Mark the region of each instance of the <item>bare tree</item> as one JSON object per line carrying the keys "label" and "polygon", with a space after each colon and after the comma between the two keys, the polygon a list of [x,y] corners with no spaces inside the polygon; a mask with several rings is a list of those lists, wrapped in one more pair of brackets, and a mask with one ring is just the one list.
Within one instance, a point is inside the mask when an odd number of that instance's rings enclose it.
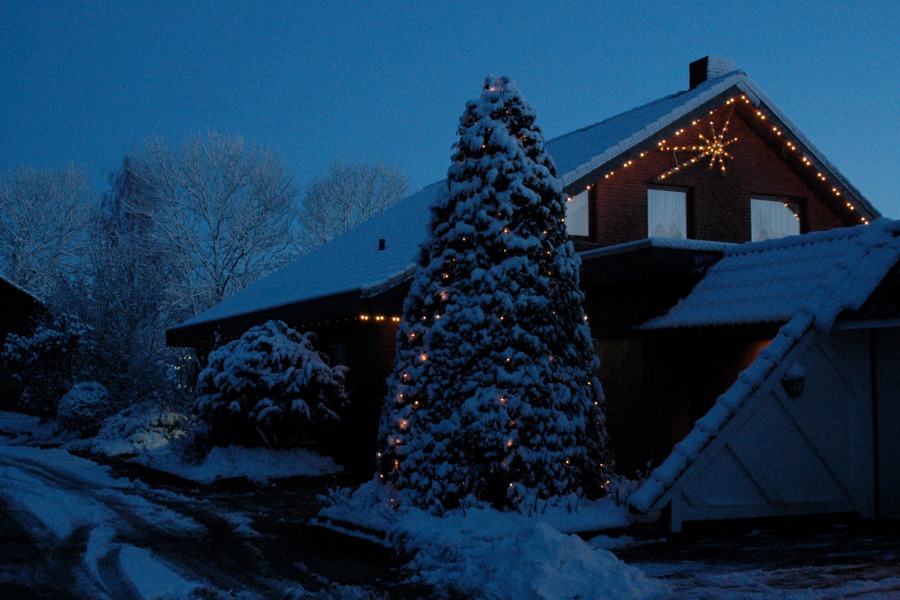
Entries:
{"label": "bare tree", "polygon": [[72,165],[61,170],[40,169],[28,166],[20,166],[0,175],[0,268],[7,277],[36,294],[46,297],[54,293],[60,281],[71,277],[79,265],[80,257],[87,239],[94,196],[86,174],[76,166]]}
{"label": "bare tree", "polygon": [[299,218],[303,230],[300,237],[300,245],[303,250],[309,250],[325,243],[392,205],[407,195],[409,188],[407,179],[396,166],[383,161],[351,163],[336,161],[330,164],[325,175],[317,177],[306,186],[301,203]]}
{"label": "bare tree", "polygon": [[160,140],[152,140],[125,161],[120,179],[128,189],[115,197],[120,213],[126,216],[132,231],[156,258],[167,294],[167,312],[172,320],[194,315],[281,266],[292,257],[293,241],[291,231],[295,194],[292,179],[281,162],[265,149],[247,147],[241,137],[209,133],[192,137],[179,147],[172,148]]}

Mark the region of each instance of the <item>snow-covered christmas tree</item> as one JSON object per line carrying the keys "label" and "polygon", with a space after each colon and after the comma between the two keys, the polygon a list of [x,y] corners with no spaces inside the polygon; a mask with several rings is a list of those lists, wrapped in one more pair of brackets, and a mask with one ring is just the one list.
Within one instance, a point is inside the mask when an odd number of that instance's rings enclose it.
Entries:
{"label": "snow-covered christmas tree", "polygon": [[531,108],[510,79],[487,77],[480,99],[468,102],[459,127],[459,138],[448,173],[448,189],[433,206],[428,238],[421,250],[399,331],[395,368],[391,377],[379,435],[378,478],[390,488],[395,501],[439,512],[476,499],[499,507],[515,507],[526,497],[553,498],[575,493],[594,497],[603,493],[609,466],[603,412],[603,397],[579,284],[579,262],[564,225],[566,199]]}

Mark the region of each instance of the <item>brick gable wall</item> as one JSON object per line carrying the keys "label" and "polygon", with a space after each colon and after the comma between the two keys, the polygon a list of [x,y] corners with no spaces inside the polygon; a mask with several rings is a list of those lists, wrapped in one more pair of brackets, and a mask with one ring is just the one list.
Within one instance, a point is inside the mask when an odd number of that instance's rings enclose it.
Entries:
{"label": "brick gable wall", "polygon": [[[801,207],[801,232],[819,231],[859,223],[848,216],[838,217],[827,204],[835,205],[833,199],[819,196],[786,162],[797,158],[783,156],[759,137],[745,119],[734,112],[724,139],[739,138],[726,149],[734,158],[727,162],[727,171],[723,175],[717,167],[710,170],[705,159],[668,177],[663,183],[655,183],[656,178],[676,165],[672,150],[661,151],[655,147],[647,151],[644,157],[635,159],[630,167],[617,169],[612,177],[595,182],[590,192],[593,206],[591,246],[607,246],[647,238],[647,190],[649,186],[687,190],[688,206],[688,229],[690,238],[740,243],[750,240],[750,199],[757,196],[787,198]],[[725,113],[718,110],[714,116],[700,119],[697,125],[686,128],[680,136],[669,138],[669,145],[690,145],[697,142],[699,133],[710,139],[709,118],[715,123],[716,131],[720,131]],[[682,165],[694,153],[684,152],[677,155]]]}

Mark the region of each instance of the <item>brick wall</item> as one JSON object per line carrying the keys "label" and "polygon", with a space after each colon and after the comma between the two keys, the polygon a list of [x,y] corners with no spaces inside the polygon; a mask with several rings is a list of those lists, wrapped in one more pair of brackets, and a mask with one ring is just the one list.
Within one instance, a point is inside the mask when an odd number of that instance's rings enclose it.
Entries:
{"label": "brick wall", "polygon": [[[594,214],[592,221],[592,241],[601,247],[647,238],[647,187],[652,186],[687,190],[688,206],[688,230],[690,238],[731,242],[745,242],[750,240],[750,196],[762,196],[787,198],[801,206],[801,232],[818,231],[858,223],[846,217],[846,222],[834,214],[825,202],[834,204],[833,199],[820,197],[788,164],[782,156],[759,137],[745,119],[735,111],[725,136],[726,141],[737,136],[738,140],[726,149],[734,158],[727,162],[727,171],[723,175],[718,168],[708,169],[708,158],[669,177],[661,184],[653,183],[657,177],[675,166],[674,153],[653,148],[627,168],[619,168],[611,178],[598,180],[592,187]],[[697,125],[686,128],[679,137],[670,138],[669,145],[691,145],[698,141],[698,132],[710,139],[709,118],[702,118]],[[717,111],[712,119],[719,133],[725,116],[724,111]],[[693,153],[679,153],[678,158],[682,165]]]}

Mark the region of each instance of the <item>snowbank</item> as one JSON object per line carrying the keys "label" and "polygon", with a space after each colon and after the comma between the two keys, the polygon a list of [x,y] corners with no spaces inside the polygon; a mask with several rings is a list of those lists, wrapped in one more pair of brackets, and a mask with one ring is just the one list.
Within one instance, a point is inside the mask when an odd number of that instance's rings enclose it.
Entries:
{"label": "snowbank", "polygon": [[352,493],[346,490],[332,494],[331,503],[320,512],[320,524],[376,541],[414,557],[409,565],[415,572],[413,578],[433,586],[440,595],[498,599],[615,598],[626,599],[656,597],[666,592],[662,584],[647,577],[638,569],[628,566],[602,547],[593,547],[569,532],[620,528],[627,525],[627,514],[609,498],[595,502],[575,501],[544,508],[530,515],[497,511],[486,507],[473,507],[451,511],[440,517],[409,507],[392,510],[380,486],[371,481]]}
{"label": "snowbank", "polygon": [[646,577],[639,569],[628,566],[606,550],[592,548],[576,535],[562,533],[542,519],[488,510],[479,510],[438,519],[422,513],[405,515],[404,519],[407,531],[403,544],[406,551],[414,554],[411,566],[422,580],[442,592],[473,598],[512,599],[606,598],[628,599],[653,597],[665,591],[662,585]]}
{"label": "snowbank", "polygon": [[166,472],[200,483],[209,483],[219,479],[236,478],[243,477],[256,482],[265,482],[274,479],[303,476],[320,476],[338,473],[343,470],[332,459],[304,449],[282,450],[273,450],[262,448],[247,448],[231,446],[224,448],[214,448],[202,463],[195,465],[186,463],[174,452],[169,449],[143,453],[132,460],[158,470]]}
{"label": "snowbank", "polygon": [[[240,447],[214,448],[200,464],[187,463],[172,444],[185,435],[183,426],[188,420],[186,416],[177,412],[164,410],[154,403],[149,402],[130,407],[107,419],[99,434],[93,439],[70,442],[68,446],[110,456],[132,456],[131,461],[199,483],[209,483],[218,479],[243,478],[258,482],[264,482],[274,479],[303,476],[322,476],[341,472],[342,468],[331,459],[307,450],[297,449],[280,451],[261,448],[246,448]],[[0,432],[5,423],[0,412]]]}

